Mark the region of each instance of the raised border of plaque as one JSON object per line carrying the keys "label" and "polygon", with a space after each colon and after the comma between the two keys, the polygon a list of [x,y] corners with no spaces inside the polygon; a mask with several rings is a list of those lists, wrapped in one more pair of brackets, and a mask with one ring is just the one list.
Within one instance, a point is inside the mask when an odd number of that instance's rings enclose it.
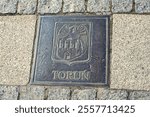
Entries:
{"label": "raised border of plaque", "polygon": [[39,16],[34,49],[34,55],[32,67],[31,77],[30,84],[47,85],[58,85],[89,86],[108,85],[108,61],[109,39],[109,16],[58,16],[46,15],[44,16]]}

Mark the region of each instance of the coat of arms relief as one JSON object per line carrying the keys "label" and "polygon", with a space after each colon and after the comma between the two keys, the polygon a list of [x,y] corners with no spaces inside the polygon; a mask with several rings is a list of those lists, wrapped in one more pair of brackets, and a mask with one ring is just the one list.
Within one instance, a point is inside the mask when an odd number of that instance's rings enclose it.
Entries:
{"label": "coat of arms relief", "polygon": [[53,44],[52,55],[51,57],[54,62],[63,63],[70,65],[78,63],[82,63],[87,62],[90,60],[91,56],[91,44],[92,46],[91,37],[91,30],[92,24],[89,22],[61,22],[57,23],[57,21],[55,24]]}

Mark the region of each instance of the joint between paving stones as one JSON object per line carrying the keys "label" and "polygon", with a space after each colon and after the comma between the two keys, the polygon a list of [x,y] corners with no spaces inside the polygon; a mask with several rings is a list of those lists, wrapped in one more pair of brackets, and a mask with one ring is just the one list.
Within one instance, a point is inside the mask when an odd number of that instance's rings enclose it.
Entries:
{"label": "joint between paving stones", "polygon": [[37,4],[36,2],[36,8],[35,13],[37,17],[39,15],[38,10],[39,0],[36,0]]}
{"label": "joint between paving stones", "polygon": [[44,100],[47,100],[48,98],[48,88],[46,87],[44,91]]}
{"label": "joint between paving stones", "polygon": [[31,57],[32,55],[30,65],[31,66],[30,69],[30,73],[29,80],[27,84],[29,84],[33,81],[31,81],[33,76],[32,70],[34,69],[33,63],[34,65],[34,60],[36,57],[35,53],[36,49],[36,43],[37,39],[36,41],[37,35],[36,34],[38,31],[39,26],[38,28],[39,17],[36,15],[35,27],[34,32],[34,36],[32,49],[32,53]]}

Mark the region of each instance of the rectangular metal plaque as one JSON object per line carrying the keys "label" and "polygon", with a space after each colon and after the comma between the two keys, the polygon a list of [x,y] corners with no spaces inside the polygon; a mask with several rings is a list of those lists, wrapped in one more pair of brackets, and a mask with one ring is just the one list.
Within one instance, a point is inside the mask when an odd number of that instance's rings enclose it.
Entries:
{"label": "rectangular metal plaque", "polygon": [[57,85],[103,85],[107,84],[107,80],[108,52],[109,28],[109,16],[40,16],[39,21],[35,48],[33,65],[32,68],[32,75],[31,84],[36,84]]}

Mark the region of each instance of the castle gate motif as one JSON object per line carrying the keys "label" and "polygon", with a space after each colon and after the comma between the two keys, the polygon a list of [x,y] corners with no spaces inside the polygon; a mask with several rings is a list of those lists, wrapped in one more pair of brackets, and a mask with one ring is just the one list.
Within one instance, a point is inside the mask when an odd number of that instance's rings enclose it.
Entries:
{"label": "castle gate motif", "polygon": [[91,47],[91,43],[90,34],[89,32],[91,28],[91,23],[87,22],[88,23],[75,22],[77,23],[62,23],[60,22],[55,24],[55,28],[53,44],[52,56],[51,56],[53,61],[55,62],[59,62],[64,63],[69,65],[77,63],[86,62],[87,62],[90,60],[91,50],[90,52]]}

